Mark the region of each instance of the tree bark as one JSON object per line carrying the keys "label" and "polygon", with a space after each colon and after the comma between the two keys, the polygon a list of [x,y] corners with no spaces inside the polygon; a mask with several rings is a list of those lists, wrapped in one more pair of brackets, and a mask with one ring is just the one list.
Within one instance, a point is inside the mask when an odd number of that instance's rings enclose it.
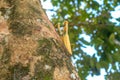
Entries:
{"label": "tree bark", "polygon": [[53,26],[46,15],[42,9],[41,4],[39,0],[0,0],[0,49],[0,80],[80,80],[72,64],[70,59],[70,55],[55,30]]}

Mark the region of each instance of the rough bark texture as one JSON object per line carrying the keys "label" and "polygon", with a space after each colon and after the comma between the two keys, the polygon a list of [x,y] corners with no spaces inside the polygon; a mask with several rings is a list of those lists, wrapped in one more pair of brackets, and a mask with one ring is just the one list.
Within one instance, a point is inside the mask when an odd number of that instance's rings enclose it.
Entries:
{"label": "rough bark texture", "polygon": [[70,56],[67,50],[64,46],[61,40],[57,34],[53,26],[42,9],[41,5],[39,0],[0,0],[0,14],[1,12],[0,19],[0,80],[80,80],[73,67],[71,63]]}

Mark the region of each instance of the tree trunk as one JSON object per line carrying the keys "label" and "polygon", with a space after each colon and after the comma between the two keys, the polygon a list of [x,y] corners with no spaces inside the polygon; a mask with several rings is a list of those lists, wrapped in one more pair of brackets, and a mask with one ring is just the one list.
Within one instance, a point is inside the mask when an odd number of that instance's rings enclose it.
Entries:
{"label": "tree trunk", "polygon": [[39,0],[0,0],[0,49],[0,80],[80,80],[72,64],[71,65],[70,55],[55,30],[53,26],[46,15],[42,9],[41,5]]}

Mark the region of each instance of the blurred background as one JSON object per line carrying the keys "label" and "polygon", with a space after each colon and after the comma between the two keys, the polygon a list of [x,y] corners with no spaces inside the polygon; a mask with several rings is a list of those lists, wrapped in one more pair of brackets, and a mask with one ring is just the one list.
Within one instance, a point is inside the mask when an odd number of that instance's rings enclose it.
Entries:
{"label": "blurred background", "polygon": [[81,80],[120,80],[120,0],[41,0],[42,2],[43,8],[47,14],[50,20],[54,25],[58,23],[61,23],[61,26],[65,20],[68,20],[69,22],[69,33],[73,54],[71,58],[75,66],[78,73],[81,78]]}

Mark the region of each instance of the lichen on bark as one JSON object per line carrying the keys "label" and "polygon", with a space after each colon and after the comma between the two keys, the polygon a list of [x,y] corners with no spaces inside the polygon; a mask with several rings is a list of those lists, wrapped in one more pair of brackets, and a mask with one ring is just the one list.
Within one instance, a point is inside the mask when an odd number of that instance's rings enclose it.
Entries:
{"label": "lichen on bark", "polygon": [[[55,30],[53,26],[50,22],[42,9],[41,5],[39,2],[39,0],[5,0],[6,2],[4,3],[9,4],[10,8],[9,7],[10,12],[9,19],[7,19],[8,26],[9,32],[10,33],[7,37],[8,41],[7,44],[0,44],[0,66],[0,71],[3,73],[0,73],[0,80],[76,80],[70,77],[70,74],[74,73],[73,72],[73,67],[71,63],[70,56],[67,50],[64,46],[60,38],[55,31]],[[5,2],[3,0],[1,1]],[[75,79],[78,80],[80,79]]]}

